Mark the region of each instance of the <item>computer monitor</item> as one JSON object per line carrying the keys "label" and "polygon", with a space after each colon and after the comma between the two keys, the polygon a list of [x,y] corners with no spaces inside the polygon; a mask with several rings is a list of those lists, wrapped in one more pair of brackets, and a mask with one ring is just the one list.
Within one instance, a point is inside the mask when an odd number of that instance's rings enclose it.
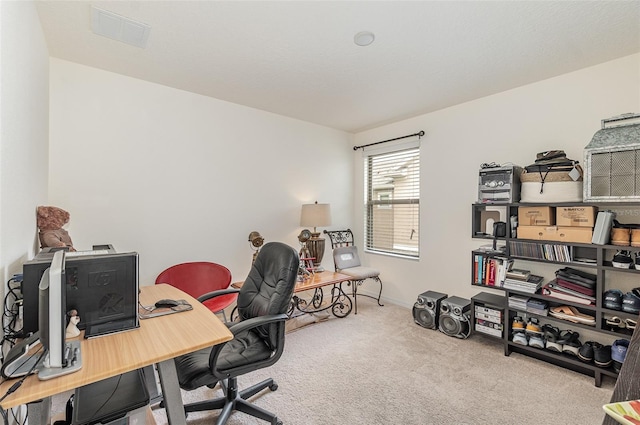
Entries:
{"label": "computer monitor", "polygon": [[[39,331],[34,333],[33,336],[18,343],[8,352],[0,372],[4,378],[13,378],[36,372],[41,380],[48,379],[77,371],[82,367],[79,341],[66,343],[66,318],[65,255],[64,251],[57,251],[53,257],[49,267],[45,268],[38,286],[38,313]],[[36,345],[39,340],[42,346],[36,352],[30,349]]]}
{"label": "computer monitor", "polygon": [[53,256],[50,267],[44,272],[39,285],[39,304],[38,308],[40,341],[44,350],[44,362],[36,367],[39,380],[46,380],[78,371],[82,366],[82,359],[79,340],[66,342],[67,308],[66,300],[65,251],[57,251]]}
{"label": "computer monitor", "polygon": [[[70,252],[66,254],[65,268],[66,310],[76,309],[80,318],[78,328],[83,329],[89,327],[96,328],[102,326],[114,328],[120,326],[122,330],[139,327],[138,314],[138,254],[134,252],[128,253],[112,253],[73,256]],[[43,253],[23,265],[23,333],[27,335],[38,330],[38,283],[51,262],[52,253]]]}
{"label": "computer monitor", "polygon": [[64,251],[57,251],[54,255],[50,266],[42,276],[39,286],[39,296],[38,319],[40,335],[40,341],[45,351],[44,368],[61,368],[66,365],[65,347],[66,314],[65,261]]}

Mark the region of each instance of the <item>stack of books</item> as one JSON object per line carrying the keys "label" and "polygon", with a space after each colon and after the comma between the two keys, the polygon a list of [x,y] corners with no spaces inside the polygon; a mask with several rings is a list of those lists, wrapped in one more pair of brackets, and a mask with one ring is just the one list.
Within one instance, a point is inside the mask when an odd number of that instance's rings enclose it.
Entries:
{"label": "stack of books", "polygon": [[594,274],[575,269],[569,267],[565,267],[556,271],[556,279],[548,283],[543,289],[543,293],[547,295],[565,300],[587,305],[595,305],[596,297],[596,286],[597,276]]}
{"label": "stack of books", "polygon": [[522,296],[514,295],[510,295],[508,299],[508,304],[509,308],[511,308],[522,311],[526,311],[527,309],[527,304],[530,299],[530,298]]}
{"label": "stack of books", "polygon": [[509,278],[521,280],[526,280],[528,279],[530,275],[530,271],[522,269],[512,268],[506,272],[506,277]]}
{"label": "stack of books", "polygon": [[544,280],[545,279],[541,276],[531,274],[525,279],[506,277],[503,286],[506,289],[529,293],[534,294],[538,292],[542,286]]}
{"label": "stack of books", "polygon": [[526,310],[527,312],[542,316],[546,316],[548,313],[548,303],[542,300],[534,299],[530,299],[527,301]]}

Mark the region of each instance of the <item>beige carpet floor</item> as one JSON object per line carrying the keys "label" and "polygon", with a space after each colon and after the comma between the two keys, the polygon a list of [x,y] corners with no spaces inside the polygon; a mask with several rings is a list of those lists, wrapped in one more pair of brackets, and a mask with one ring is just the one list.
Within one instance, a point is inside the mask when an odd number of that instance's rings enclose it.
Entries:
{"label": "beige carpet floor", "polygon": [[[274,392],[266,390],[252,398],[256,404],[277,414],[286,425],[371,424],[600,424],[604,416],[601,405],[609,402],[614,384],[612,379],[604,378],[602,388],[595,387],[593,378],[516,353],[506,357],[500,344],[489,338],[475,335],[466,340],[457,339],[436,331],[423,328],[414,323],[409,309],[389,304],[379,308],[372,299],[362,298],[359,302],[359,313],[343,319],[331,318],[295,329],[287,334],[285,351],[280,361],[271,367],[240,378],[238,383],[243,388],[270,376],[276,379],[280,389]],[[200,389],[189,393],[183,392],[184,402],[220,396],[220,389]],[[218,412],[190,413],[186,422],[194,425],[214,423]],[[233,413],[228,425],[265,424],[241,413]],[[158,424],[166,424],[165,410],[155,407],[153,413]]]}

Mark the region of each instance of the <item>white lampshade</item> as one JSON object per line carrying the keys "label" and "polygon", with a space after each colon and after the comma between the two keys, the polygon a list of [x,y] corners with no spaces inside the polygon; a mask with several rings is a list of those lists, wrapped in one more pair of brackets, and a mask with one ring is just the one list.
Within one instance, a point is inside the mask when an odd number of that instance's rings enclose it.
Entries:
{"label": "white lampshade", "polygon": [[317,202],[313,204],[303,204],[301,212],[300,225],[303,227],[323,227],[331,225],[331,219],[330,204],[318,204]]}

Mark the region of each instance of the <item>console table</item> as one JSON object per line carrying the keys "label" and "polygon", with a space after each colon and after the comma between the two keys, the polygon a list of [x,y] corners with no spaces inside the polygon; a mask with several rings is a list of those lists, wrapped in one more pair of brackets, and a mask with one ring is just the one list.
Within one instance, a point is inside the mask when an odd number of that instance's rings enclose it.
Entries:
{"label": "console table", "polygon": [[[353,303],[351,299],[342,288],[342,283],[351,281],[353,277],[336,272],[324,271],[312,274],[310,277],[296,283],[294,293],[288,313],[289,317],[293,317],[299,314],[311,313],[315,313],[330,309],[334,315],[339,318],[343,318],[349,315],[353,307]],[[323,306],[324,296],[323,288],[332,285],[330,303]],[[310,299],[305,299],[298,295],[307,291],[314,291]],[[231,286],[235,288],[241,288],[244,282],[234,282]]]}

